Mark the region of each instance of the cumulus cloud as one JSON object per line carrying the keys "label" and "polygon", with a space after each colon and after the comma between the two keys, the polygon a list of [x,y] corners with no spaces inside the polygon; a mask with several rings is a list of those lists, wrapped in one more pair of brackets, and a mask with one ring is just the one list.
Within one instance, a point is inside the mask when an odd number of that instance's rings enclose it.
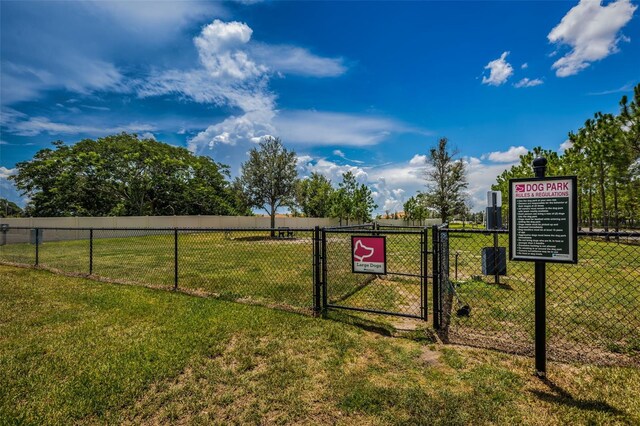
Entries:
{"label": "cumulus cloud", "polygon": [[409,165],[414,166],[421,166],[426,164],[427,160],[427,156],[425,155],[415,154],[409,162]]}
{"label": "cumulus cloud", "polygon": [[572,48],[569,52],[555,62],[552,67],[559,78],[574,75],[586,68],[593,62],[603,59],[619,50],[618,43],[623,40],[628,41],[624,36],[619,35],[619,31],[630,21],[637,7],[628,0],[618,0],[603,6],[601,0],[581,0],[579,4],[574,7],[564,16],[559,24],[551,30],[547,37],[550,42],[559,45],[566,45]]}
{"label": "cumulus cloud", "polygon": [[520,155],[524,155],[528,153],[528,149],[523,146],[512,146],[506,151],[496,151],[486,154],[481,158],[486,158],[493,162],[502,163],[506,163],[519,161]]}
{"label": "cumulus cloud", "polygon": [[521,65],[521,69],[527,69],[529,65],[527,64],[529,63],[524,63]]}
{"label": "cumulus cloud", "polygon": [[524,78],[514,84],[514,87],[519,88],[534,87],[543,84],[543,80],[537,78],[535,79]]}
{"label": "cumulus cloud", "polygon": [[[381,122],[361,120],[361,131],[354,131],[355,125],[348,126],[342,132],[338,131],[341,116],[312,112],[293,112],[278,114],[276,107],[276,96],[267,87],[274,71],[320,77],[335,76],[346,71],[339,60],[319,57],[302,48],[294,46],[276,46],[253,42],[253,30],[245,23],[235,21],[229,22],[215,20],[204,28],[194,41],[202,67],[190,70],[170,70],[158,72],[146,80],[138,82],[137,93],[142,97],[177,94],[201,103],[209,103],[222,107],[236,107],[240,112],[208,127],[189,140],[188,146],[193,152],[222,145],[234,146],[241,141],[259,142],[263,136],[278,134],[289,142],[308,143],[340,144],[349,138],[356,145],[372,144],[381,139],[388,123],[372,124]],[[325,124],[333,125],[333,136],[321,137],[328,132],[319,124],[306,121],[322,119]]]}
{"label": "cumulus cloud", "polygon": [[482,80],[483,84],[498,86],[504,84],[513,73],[513,67],[506,60],[506,58],[510,52],[506,51],[505,50],[499,58],[489,62],[485,67],[485,69],[489,69],[490,73],[488,77],[484,76]]}
{"label": "cumulus cloud", "polygon": [[4,178],[5,179],[14,174],[18,171],[14,168],[10,169],[6,167],[2,166],[0,166],[0,178]]}

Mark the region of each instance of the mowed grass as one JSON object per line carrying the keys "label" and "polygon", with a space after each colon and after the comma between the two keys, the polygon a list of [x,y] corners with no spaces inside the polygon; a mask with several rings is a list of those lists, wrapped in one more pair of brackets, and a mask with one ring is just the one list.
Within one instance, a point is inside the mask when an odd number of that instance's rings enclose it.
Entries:
{"label": "mowed grass", "polygon": [[548,383],[532,376],[532,360],[488,351],[436,345],[423,341],[385,337],[330,319],[321,319],[260,307],[145,288],[104,283],[55,275],[47,272],[0,265],[0,424],[148,424],[169,423],[192,424],[490,424],[638,424],[640,417],[640,370],[633,368],[581,366],[550,363]]}
{"label": "mowed grass", "polygon": [[[640,363],[640,248],[623,239],[619,242],[579,238],[579,265],[547,265],[547,299],[549,354],[557,359],[583,359],[588,361]],[[313,303],[312,233],[297,230],[293,239],[271,239],[268,231],[180,233],[178,241],[178,279],[180,288],[213,294],[225,299],[291,307],[309,312]],[[532,352],[534,336],[534,285],[533,262],[507,262],[507,275],[500,278],[501,285],[493,284],[493,276],[482,276],[481,248],[493,246],[492,235],[454,232],[449,233],[449,273],[461,302],[454,302],[449,334],[451,341],[526,353]],[[412,229],[411,233],[387,233],[387,277],[370,280],[371,276],[351,273],[351,242],[349,233],[327,232],[327,294],[329,303],[346,306],[417,315],[422,315],[420,286],[421,236]],[[164,231],[94,231],[93,275],[118,281],[157,285],[171,288],[174,283],[174,236],[172,230]],[[40,265],[85,275],[89,270],[89,243],[87,239],[46,243],[40,246]],[[35,246],[29,244],[0,245],[0,260],[34,263]],[[462,318],[455,315],[456,309],[465,304],[471,306],[471,315]],[[432,287],[430,279],[426,287],[427,311],[432,312]],[[424,266],[428,275],[432,273],[432,257],[428,254]],[[499,246],[508,246],[508,235],[500,234]],[[425,248],[430,251],[432,242],[430,233]]]}
{"label": "mowed grass", "polygon": [[[575,265],[547,264],[547,309],[549,346],[553,352],[593,352],[594,357],[607,361],[607,353],[618,354],[640,362],[640,263],[640,246],[636,242],[581,238],[578,245],[579,264]],[[467,234],[452,232],[450,236],[450,278],[455,284],[456,291],[463,303],[471,306],[471,315],[467,317],[452,316],[452,329],[477,336],[494,336],[509,341],[520,341],[522,346],[532,347],[534,332],[534,263],[507,261],[507,276],[500,276],[500,284],[494,284],[494,276],[482,276],[481,258],[482,248],[493,246],[493,236],[479,234]],[[508,235],[502,234],[499,238],[499,246],[508,247]]]}
{"label": "mowed grass", "polygon": [[[296,232],[294,239],[271,239],[269,232],[262,231],[231,232],[206,232],[180,233],[178,240],[178,284],[180,288],[211,293],[227,299],[245,298],[256,302],[277,303],[308,309],[312,307],[313,282],[312,253],[312,234],[308,232]],[[118,281],[174,287],[174,233],[170,231],[159,231],[94,231],[93,254],[93,275]],[[39,246],[39,265],[72,273],[89,274],[89,239],[67,241],[45,242]],[[0,245],[0,260],[31,264],[35,262],[35,245],[23,244]]]}

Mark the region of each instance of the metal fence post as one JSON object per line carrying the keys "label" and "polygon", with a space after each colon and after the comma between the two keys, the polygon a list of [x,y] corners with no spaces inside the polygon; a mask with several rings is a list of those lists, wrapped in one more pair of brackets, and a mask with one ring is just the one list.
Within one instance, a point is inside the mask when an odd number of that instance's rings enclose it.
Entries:
{"label": "metal fence post", "polygon": [[432,277],[433,286],[432,290],[433,296],[433,326],[435,330],[439,330],[441,325],[440,316],[441,316],[440,301],[441,296],[440,293],[440,276],[439,255],[440,251],[439,242],[439,233],[437,225],[432,225],[432,246],[433,250],[432,259]]}
{"label": "metal fence post", "polygon": [[321,258],[322,262],[321,275],[322,285],[321,283],[322,291],[322,304],[321,308],[323,313],[326,313],[328,301],[327,290],[327,253],[326,247],[327,245],[326,236],[326,232],[325,228],[321,228]]}
{"label": "metal fence post", "polygon": [[422,306],[422,313],[424,321],[428,321],[428,302],[427,279],[427,275],[428,262],[427,257],[428,249],[427,251],[428,237],[428,229],[424,228],[421,232],[421,263],[420,267],[421,271],[421,294],[422,298],[421,302]]}
{"label": "metal fence post", "polygon": [[320,248],[320,227],[315,225],[313,233],[313,307],[314,315],[318,315],[321,310],[321,281]]}
{"label": "metal fence post", "polygon": [[89,275],[93,275],[93,229],[90,229],[89,234],[90,239],[89,252]]}
{"label": "metal fence post", "polygon": [[35,228],[35,266],[38,266],[39,264],[39,246],[40,244],[39,237],[40,231],[39,233],[39,228]]}
{"label": "metal fence post", "polygon": [[174,230],[174,290],[178,290],[178,230],[176,227]]}

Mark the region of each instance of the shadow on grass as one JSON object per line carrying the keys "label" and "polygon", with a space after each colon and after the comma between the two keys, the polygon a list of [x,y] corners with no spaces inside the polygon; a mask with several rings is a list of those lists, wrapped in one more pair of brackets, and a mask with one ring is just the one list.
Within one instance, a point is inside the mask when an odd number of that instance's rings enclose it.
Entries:
{"label": "shadow on grass", "polygon": [[577,408],[581,410],[595,411],[613,414],[621,417],[629,418],[629,414],[605,402],[594,400],[577,399],[565,390],[547,378],[541,378],[540,380],[548,387],[550,392],[535,390],[531,391],[535,396],[544,401],[565,406]]}
{"label": "shadow on grass", "polygon": [[347,324],[372,332],[385,336],[393,336],[395,331],[394,327],[388,323],[375,321],[358,316],[339,311],[329,310],[325,313],[324,318],[329,320]]}

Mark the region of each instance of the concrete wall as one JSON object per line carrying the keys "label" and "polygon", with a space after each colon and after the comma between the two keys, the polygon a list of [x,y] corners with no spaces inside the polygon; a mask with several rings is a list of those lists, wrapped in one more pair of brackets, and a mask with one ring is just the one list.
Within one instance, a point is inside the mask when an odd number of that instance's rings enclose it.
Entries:
{"label": "concrete wall", "polygon": [[440,225],[443,221],[440,219],[425,219],[421,221],[415,221],[399,219],[377,219],[376,222],[381,225],[406,226],[425,226]]}
{"label": "concrete wall", "polygon": [[[34,218],[0,218],[0,224],[7,224],[11,227],[53,227],[68,228],[72,227],[93,228],[230,228],[270,228],[270,217],[216,216],[141,216],[139,217],[74,217],[46,218],[42,217]],[[282,218],[276,218],[275,227],[306,228],[330,226],[337,226],[339,223],[338,219],[324,218],[303,218],[286,217]]]}

